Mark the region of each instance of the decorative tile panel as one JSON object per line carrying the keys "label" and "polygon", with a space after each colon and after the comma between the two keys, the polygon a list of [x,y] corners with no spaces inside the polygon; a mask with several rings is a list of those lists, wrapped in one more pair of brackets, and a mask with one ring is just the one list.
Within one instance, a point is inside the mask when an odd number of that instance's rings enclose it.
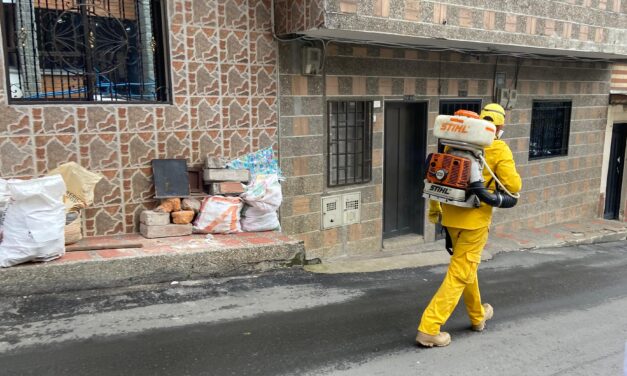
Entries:
{"label": "decorative tile panel", "polygon": [[121,162],[123,168],[136,167],[142,167],[150,165],[151,161],[156,158],[156,138],[154,132],[143,132],[139,133],[120,133],[120,142]]}
{"label": "decorative tile panel", "polygon": [[83,134],[79,136],[80,154],[80,159],[81,165],[91,170],[100,170],[120,168],[120,162],[119,153],[120,147],[117,134],[107,133],[101,133],[97,134]]}
{"label": "decorative tile panel", "polygon": [[[3,101],[0,108],[0,178],[41,176],[62,163],[73,161],[105,177],[95,188],[95,202],[84,214],[85,232],[87,236],[137,232],[138,217],[141,210],[155,206],[151,161],[156,158],[183,158],[194,164],[201,164],[207,155],[235,158],[262,147],[277,146],[277,65],[278,47],[272,36],[270,0],[217,0],[213,1],[167,0],[170,75],[172,85],[172,103],[146,105],[118,103],[91,105],[12,106]],[[289,9],[305,9],[301,3]],[[318,7],[316,12],[321,16],[323,7]],[[296,23],[304,25],[304,18]]]}
{"label": "decorative tile panel", "polygon": [[75,108],[69,107],[51,107],[43,111],[40,109],[33,109],[33,124],[34,132],[38,134],[76,133],[76,113]]}
{"label": "decorative tile panel", "polygon": [[119,205],[123,203],[122,186],[122,174],[120,170],[108,170],[106,171],[95,171],[103,176],[103,179],[98,182],[94,190],[94,200],[93,207],[99,207],[113,205]]}
{"label": "decorative tile panel", "polygon": [[219,157],[222,156],[223,147],[222,144],[221,131],[217,130],[211,130],[209,131],[192,131],[192,164],[202,164],[208,155]]}
{"label": "decorative tile panel", "polygon": [[0,121],[0,136],[31,134],[32,133],[31,124],[31,119],[42,119],[42,114],[43,110],[40,108],[33,108],[31,117],[31,108],[17,107],[0,106],[0,117],[3,121]]}
{"label": "decorative tile panel", "polygon": [[45,174],[54,169],[63,163],[70,162],[79,162],[78,158],[77,137],[74,135],[56,135],[54,136],[35,136],[36,154],[36,164],[38,174]]}
{"label": "decorative tile panel", "polygon": [[34,155],[35,147],[30,136],[8,137],[0,136],[0,176],[4,178],[22,176],[35,175],[35,166]]}

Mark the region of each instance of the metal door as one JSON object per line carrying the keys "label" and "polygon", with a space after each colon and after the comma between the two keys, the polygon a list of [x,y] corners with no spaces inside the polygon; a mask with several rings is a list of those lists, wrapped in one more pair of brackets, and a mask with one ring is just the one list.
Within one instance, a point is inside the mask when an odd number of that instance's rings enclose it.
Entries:
{"label": "metal door", "polygon": [[406,234],[424,234],[424,200],[421,196],[423,187],[424,165],[426,150],[427,113],[428,108],[427,103],[405,102],[385,102],[385,145],[384,180],[384,201],[383,238],[389,238]]}
{"label": "metal door", "polygon": [[627,134],[627,124],[615,124],[612,136],[610,158],[608,169],[604,219],[618,219],[620,211],[622,185]]}

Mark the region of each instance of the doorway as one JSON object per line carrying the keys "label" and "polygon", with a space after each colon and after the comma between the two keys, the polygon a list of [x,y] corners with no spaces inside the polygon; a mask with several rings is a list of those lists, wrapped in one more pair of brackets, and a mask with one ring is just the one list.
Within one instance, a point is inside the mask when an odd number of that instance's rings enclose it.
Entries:
{"label": "doorway", "polygon": [[610,157],[608,169],[606,191],[604,219],[619,219],[621,204],[621,196],[623,177],[625,153],[625,149],[627,145],[627,124],[614,124],[612,135]]}
{"label": "doorway", "polygon": [[425,201],[422,196],[424,170],[425,166],[428,107],[428,102],[385,102],[385,114],[384,118],[385,134],[384,157],[383,238],[387,239],[403,235],[411,234],[424,235],[424,221]]}

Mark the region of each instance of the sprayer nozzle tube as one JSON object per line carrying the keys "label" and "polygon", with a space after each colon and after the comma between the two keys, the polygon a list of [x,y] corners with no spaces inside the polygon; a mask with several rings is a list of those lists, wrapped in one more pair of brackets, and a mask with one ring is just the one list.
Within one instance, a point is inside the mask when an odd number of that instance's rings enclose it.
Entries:
{"label": "sprayer nozzle tube", "polygon": [[498,192],[493,193],[487,190],[482,181],[477,181],[469,184],[469,188],[470,192],[475,194],[481,201],[489,205],[494,207],[505,208],[510,208],[514,207],[517,203],[517,198]]}

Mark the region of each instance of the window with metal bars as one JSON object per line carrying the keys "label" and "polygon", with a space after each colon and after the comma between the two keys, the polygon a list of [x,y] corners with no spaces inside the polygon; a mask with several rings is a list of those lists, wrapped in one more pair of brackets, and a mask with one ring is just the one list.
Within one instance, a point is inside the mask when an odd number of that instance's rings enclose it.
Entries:
{"label": "window with metal bars", "polygon": [[572,105],[571,101],[533,101],[531,127],[529,153],[529,160],[567,155]]}
{"label": "window with metal bars", "polygon": [[370,182],[372,175],[372,123],[373,101],[328,101],[328,186],[340,186]]}
{"label": "window with metal bars", "polygon": [[11,102],[28,103],[57,101],[62,102],[126,102],[141,103],[168,102],[170,98],[166,68],[166,45],[164,41],[164,16],[166,0],[2,0],[2,14],[6,72],[9,85]]}

